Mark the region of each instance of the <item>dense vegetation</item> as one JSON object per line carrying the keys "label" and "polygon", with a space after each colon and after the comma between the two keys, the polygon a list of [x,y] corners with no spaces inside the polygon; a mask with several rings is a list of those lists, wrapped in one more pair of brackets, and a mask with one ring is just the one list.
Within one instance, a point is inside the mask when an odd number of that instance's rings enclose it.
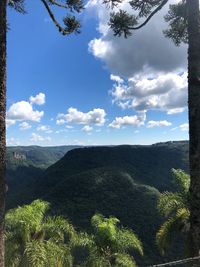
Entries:
{"label": "dense vegetation", "polygon": [[[19,166],[28,166],[32,165],[36,167],[46,168],[53,164],[60,159],[69,151],[76,148],[81,147],[79,146],[60,146],[50,147],[30,146],[17,146],[11,147],[7,147],[7,157],[6,155],[8,169],[15,169]],[[15,159],[13,155],[14,151],[15,152],[26,157],[25,161],[20,159]]]}
{"label": "dense vegetation", "polygon": [[177,249],[175,254],[172,249],[171,254],[167,254],[162,258],[155,243],[155,239],[156,233],[163,221],[156,207],[160,192],[167,191],[177,191],[177,186],[173,181],[171,173],[172,168],[181,169],[188,171],[188,142],[170,142],[147,146],[126,146],[104,147],[92,147],[76,149],[69,151],[64,157],[54,164],[31,179],[24,180],[23,188],[17,187],[13,198],[8,195],[8,207],[15,207],[19,204],[28,203],[33,200],[39,198],[51,203],[51,214],[67,216],[77,229],[91,231],[90,219],[96,211],[107,217],[112,215],[118,218],[124,226],[133,229],[143,242],[144,252],[144,257],[134,256],[139,265],[146,265],[171,259],[178,258],[180,254]]}
{"label": "dense vegetation", "polygon": [[39,200],[34,200],[31,204],[20,207],[9,211],[6,216],[6,267],[67,267],[136,267],[135,261],[129,253],[134,250],[143,255],[142,243],[137,237],[132,230],[123,228],[119,226],[119,220],[115,217],[106,218],[100,214],[95,214],[91,220],[91,225],[93,229],[93,233],[89,235],[83,232],[77,232],[67,219],[60,216],[54,217],[46,215],[49,208],[49,203]]}
{"label": "dense vegetation", "polygon": [[156,241],[159,248],[163,255],[171,246],[173,241],[177,235],[181,235],[183,238],[184,247],[184,252],[185,256],[190,255],[190,247],[189,232],[190,228],[189,217],[190,213],[189,208],[189,193],[190,179],[189,175],[185,173],[181,170],[173,170],[173,176],[178,188],[177,192],[165,192],[160,194],[158,202],[158,209],[162,216],[166,218],[165,222],[161,226],[156,236]]}
{"label": "dense vegetation", "polygon": [[[10,203],[15,203],[16,199],[18,199],[17,204],[22,204],[29,199],[31,192],[31,187],[32,183],[36,178],[41,176],[41,175],[45,170],[47,168],[63,157],[66,153],[72,149],[77,148],[77,146],[67,146],[51,147],[29,146],[19,146],[15,147],[7,147],[7,169],[6,176],[7,184],[9,189],[7,195],[7,204],[8,209],[10,207]],[[25,158],[15,158],[14,153]]]}

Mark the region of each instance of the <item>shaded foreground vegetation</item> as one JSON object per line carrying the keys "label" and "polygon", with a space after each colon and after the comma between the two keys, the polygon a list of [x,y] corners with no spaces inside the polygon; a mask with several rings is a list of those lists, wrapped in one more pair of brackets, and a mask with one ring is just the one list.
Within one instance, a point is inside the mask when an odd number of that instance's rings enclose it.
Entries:
{"label": "shaded foreground vegetation", "polygon": [[99,214],[94,215],[91,220],[91,225],[94,233],[90,234],[76,231],[72,225],[64,217],[56,216],[58,217],[47,216],[47,212],[49,208],[49,203],[40,200],[36,200],[30,204],[9,211],[6,216],[6,267],[64,267],[68,266],[81,267],[135,267],[136,263],[130,253],[133,249],[143,256],[143,251],[142,244],[132,230],[126,229],[118,226],[119,220],[114,217],[106,218]]}

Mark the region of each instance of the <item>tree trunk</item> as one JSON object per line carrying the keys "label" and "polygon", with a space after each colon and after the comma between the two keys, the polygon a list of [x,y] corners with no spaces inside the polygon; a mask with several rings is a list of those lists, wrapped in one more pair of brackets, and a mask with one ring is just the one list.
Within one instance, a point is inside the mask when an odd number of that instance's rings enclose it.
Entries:
{"label": "tree trunk", "polygon": [[4,267],[4,227],[5,205],[5,169],[6,165],[5,161],[6,151],[6,129],[5,125],[6,109],[6,32],[7,28],[6,21],[6,11],[7,1],[5,0],[0,0],[0,267]]}
{"label": "tree trunk", "polygon": [[190,188],[190,213],[191,211],[190,220],[191,227],[190,232],[190,252],[191,256],[196,256],[200,254],[200,27],[199,4],[199,0],[187,0],[188,16],[188,33],[189,37],[188,60],[188,98],[189,120],[189,139],[190,137],[189,146],[190,168],[191,183]]}

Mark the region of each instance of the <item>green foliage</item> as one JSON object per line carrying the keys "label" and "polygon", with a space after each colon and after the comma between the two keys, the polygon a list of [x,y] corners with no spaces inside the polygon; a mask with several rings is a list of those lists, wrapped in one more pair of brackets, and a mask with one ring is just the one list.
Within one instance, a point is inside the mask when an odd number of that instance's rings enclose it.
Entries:
{"label": "green foliage", "polygon": [[158,203],[158,209],[161,215],[165,217],[166,221],[162,224],[156,236],[156,242],[161,252],[163,255],[170,246],[172,242],[179,233],[183,233],[187,236],[189,229],[189,190],[190,178],[186,173],[181,170],[173,170],[173,176],[178,187],[179,191],[174,193],[170,192],[165,192],[161,194]]}
{"label": "green foliage", "polygon": [[[155,1],[141,0],[131,0],[127,2],[133,10],[133,14],[124,10],[120,10],[116,12],[110,12],[110,20],[109,25],[113,31],[115,36],[120,36],[123,34],[125,38],[132,35],[133,30],[139,29],[146,25],[152,17],[164,7],[168,0],[159,0]],[[170,5],[168,13],[165,17],[165,19],[169,24],[168,29],[164,31],[164,35],[169,38],[177,45],[188,42],[187,23],[187,11],[186,0],[180,0],[177,4]],[[118,4],[123,2],[123,0],[116,0],[118,1],[111,0],[107,0],[103,2],[107,4],[111,3],[111,8],[118,6]],[[141,23],[141,19],[145,19],[142,21]]]}
{"label": "green foliage", "polygon": [[[79,20],[73,15],[71,15],[75,13],[80,13],[84,8],[84,4],[82,0],[41,0],[41,2],[44,6],[45,7],[48,14],[52,21],[58,29],[60,33],[64,35],[68,35],[72,33],[76,33],[74,34],[80,33],[80,31],[81,25]],[[8,0],[8,6],[20,13],[26,13],[25,8],[25,0]],[[63,21],[63,26],[58,22],[53,11],[51,9],[52,6],[67,11],[67,15],[64,16]]]}
{"label": "green foliage", "polygon": [[133,258],[128,255],[124,253],[116,253],[115,256],[115,267],[136,267],[136,263],[134,262]]}
{"label": "green foliage", "polygon": [[46,213],[49,208],[49,203],[39,200],[35,200],[30,205],[26,205],[9,211],[6,216],[6,266],[21,267],[30,267],[67,266],[72,266],[72,257],[70,251],[70,242],[76,234],[72,225],[65,219],[61,217],[46,217]]}
{"label": "green foliage", "polygon": [[[111,214],[120,219],[125,228],[134,229],[134,232],[143,240],[144,256],[140,257],[137,253],[133,252],[133,255],[139,266],[150,265],[154,263],[163,261],[155,244],[155,238],[156,232],[162,222],[161,218],[156,207],[157,201],[161,192],[165,190],[172,191],[180,190],[178,185],[174,183],[169,171],[173,168],[188,170],[188,142],[169,142],[148,146],[126,146],[104,147],[93,147],[77,149],[69,151],[66,155],[55,164],[51,166],[45,171],[39,172],[37,176],[36,170],[31,168],[23,169],[18,173],[13,170],[10,174],[10,178],[15,177],[15,179],[10,179],[7,204],[12,202],[12,207],[33,201],[29,198],[40,198],[51,203],[51,214],[67,216],[73,224],[75,226],[82,231],[92,231],[90,223],[91,217],[97,212],[103,214],[107,217]],[[81,243],[85,242],[85,248],[81,245],[74,246],[73,250],[76,255],[83,255],[83,259],[85,259],[84,253],[93,241],[85,238],[85,241],[76,241]],[[179,256],[177,249],[166,259],[171,260]],[[46,148],[42,148],[36,147],[35,158],[37,158],[37,153],[42,153],[42,149],[46,152]],[[98,258],[98,262],[105,262],[98,266],[106,266],[105,259]],[[61,147],[53,150],[59,152]]]}
{"label": "green foliage", "polygon": [[116,217],[105,218],[99,214],[94,215],[91,221],[94,228],[94,236],[83,232],[76,232],[73,226],[64,218],[60,216],[54,217],[45,216],[49,208],[49,203],[39,200],[35,200],[29,205],[22,206],[8,212],[6,216],[6,267],[67,267],[87,267],[105,267],[107,266],[112,267],[123,266],[125,267],[136,266],[134,261],[129,253],[129,249],[138,250],[139,254],[143,254],[142,244],[131,230],[120,228],[116,225],[119,221]]}
{"label": "green foliage", "polygon": [[143,256],[143,250],[142,245],[140,241],[134,233],[134,232],[128,229],[123,229],[118,226],[119,221],[116,217],[112,217],[106,218],[101,214],[97,213],[92,217],[91,222],[93,228],[94,234],[93,239],[94,241],[89,258],[87,262],[86,266],[97,266],[101,267],[108,266],[118,267],[120,266],[125,267],[136,266],[135,262],[133,258],[130,254],[130,251],[133,250],[138,252]]}
{"label": "green foliage", "polygon": [[24,0],[8,0],[8,6],[14,9],[15,10],[20,13],[25,13],[24,2]]}
{"label": "green foliage", "polygon": [[123,10],[118,11],[120,12],[110,14],[110,20],[109,25],[113,31],[115,36],[121,36],[123,33],[125,38],[132,35],[130,28],[136,25],[137,25],[137,20],[135,16],[127,14],[129,13]]}
{"label": "green foliage", "polygon": [[106,254],[109,250],[112,254],[115,253],[119,252],[124,253],[132,249],[133,249],[139,253],[139,254],[143,255],[143,250],[141,242],[139,240],[136,235],[132,230],[126,229],[120,229],[118,226],[119,221],[117,218],[113,217],[106,218],[100,214],[97,214],[92,217],[91,222],[92,225],[94,229],[95,235],[95,241],[98,247],[102,251]]}
{"label": "green foliage", "polygon": [[165,19],[169,24],[169,29],[165,30],[164,32],[165,36],[173,40],[173,41],[176,45],[180,45],[183,41],[183,43],[187,43],[188,42],[187,23],[187,11],[186,2],[187,1],[183,0],[178,3],[173,5],[170,5],[168,13],[165,17]]}

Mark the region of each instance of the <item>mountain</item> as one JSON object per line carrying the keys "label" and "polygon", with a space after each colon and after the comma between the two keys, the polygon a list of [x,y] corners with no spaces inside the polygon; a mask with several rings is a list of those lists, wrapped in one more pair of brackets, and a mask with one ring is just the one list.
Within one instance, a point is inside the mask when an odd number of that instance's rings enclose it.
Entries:
{"label": "mountain", "polygon": [[[144,244],[145,255],[143,259],[136,257],[138,262],[141,266],[163,261],[159,254],[155,244],[155,234],[160,225],[162,220],[159,215],[156,208],[157,200],[161,191],[176,189],[171,176],[171,168],[180,168],[188,172],[188,143],[184,141],[180,142],[173,142],[161,143],[149,146],[131,146],[127,145],[110,147],[91,147],[75,149],[70,151],[62,158],[57,162],[45,170],[32,184],[32,199],[41,198],[50,202],[52,206],[52,214],[62,214],[68,217],[77,228],[90,231],[89,222],[92,215],[96,212],[100,212],[106,216],[113,215],[119,218],[123,225],[134,229]],[[179,256],[177,248],[172,255]],[[170,259],[170,255],[166,255],[166,259]]]}
{"label": "mountain", "polygon": [[128,145],[104,147],[85,147],[81,148],[69,147],[54,147],[50,148],[34,147],[26,147],[8,148],[7,178],[9,187],[7,198],[7,208],[15,207],[22,204],[31,202],[34,199],[40,198],[49,201],[52,207],[51,212],[53,214],[67,216],[78,229],[90,231],[90,219],[95,212],[99,212],[106,216],[113,215],[120,219],[123,226],[132,228],[143,242],[145,255],[143,258],[134,255],[138,262],[139,266],[146,266],[179,257],[181,248],[180,240],[174,250],[164,258],[159,255],[158,250],[155,245],[155,235],[162,221],[162,219],[156,210],[156,205],[160,192],[168,190],[174,190],[176,189],[171,176],[171,168],[180,168],[188,172],[188,142],[182,141],[180,142],[169,142],[146,146],[132,146]]}
{"label": "mountain", "polygon": [[6,160],[7,166],[7,170],[6,177],[9,190],[7,194],[7,208],[13,207],[17,204],[22,204],[30,199],[32,194],[32,190],[31,186],[33,182],[36,178],[41,176],[45,169],[63,157],[66,153],[72,149],[78,148],[78,146],[67,146],[51,147],[29,146],[16,146],[14,147],[7,147],[7,156]]}
{"label": "mountain", "polygon": [[57,146],[51,147],[29,146],[17,146],[11,147],[7,147],[7,164],[8,168],[14,168],[20,166],[28,166],[32,165],[36,167],[45,168],[46,168],[53,164],[60,159],[69,151],[76,148],[78,148],[81,146]]}
{"label": "mountain", "polygon": [[171,179],[171,169],[173,168],[178,169],[179,168],[188,172],[189,167],[188,162],[188,144],[185,140],[181,142],[174,142],[160,143],[153,145],[145,146],[139,145],[135,146],[125,145],[110,147],[87,147],[79,149],[75,149],[70,151],[61,159],[46,170],[43,176],[39,178],[39,182],[41,194],[44,194],[56,185],[70,176],[75,175],[88,170],[104,167],[116,168],[129,174],[137,183],[144,184],[157,188],[159,191],[170,190],[174,190],[174,185]]}

